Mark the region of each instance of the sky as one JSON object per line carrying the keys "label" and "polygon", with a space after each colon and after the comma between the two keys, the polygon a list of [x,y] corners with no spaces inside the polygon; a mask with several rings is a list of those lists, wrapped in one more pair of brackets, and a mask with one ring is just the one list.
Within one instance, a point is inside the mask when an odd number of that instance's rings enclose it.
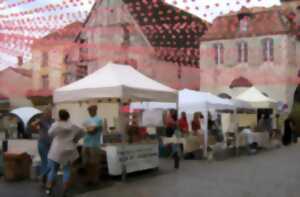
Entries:
{"label": "sky", "polygon": [[[234,11],[238,10],[243,6],[249,7],[260,6],[271,6],[280,4],[280,0],[165,0],[166,2],[185,10],[210,22],[212,22],[214,18],[220,15],[228,13],[230,11]],[[45,35],[49,32],[40,32],[16,31],[12,31],[2,26],[4,20],[16,21],[22,19],[30,19],[40,17],[70,13],[79,13],[77,12],[87,13],[92,7],[94,0],[73,0],[80,3],[79,6],[69,6],[69,8],[65,8],[54,11],[48,11],[40,13],[36,13],[24,16],[16,16],[4,19],[0,17],[0,33],[40,37]],[[0,15],[16,14],[21,12],[38,8],[43,8],[50,4],[54,4],[63,5],[63,1],[68,2],[73,1],[71,0],[4,0],[4,2],[0,4],[0,8],[6,8],[1,10],[0,11]],[[23,44],[21,42],[17,47],[12,43],[0,41],[0,70],[10,66],[16,66],[17,60],[13,54],[18,53],[25,53],[24,60],[29,61],[31,57],[30,48],[22,48],[18,46]],[[58,20],[56,22],[44,20],[36,24],[24,24],[27,26],[37,27],[35,26],[43,27],[45,26],[53,29],[57,29],[66,25],[70,21]],[[19,2],[25,2],[18,6],[11,8],[7,8],[7,6]],[[85,17],[84,14],[75,19],[83,21]],[[22,41],[26,43],[26,40]]]}

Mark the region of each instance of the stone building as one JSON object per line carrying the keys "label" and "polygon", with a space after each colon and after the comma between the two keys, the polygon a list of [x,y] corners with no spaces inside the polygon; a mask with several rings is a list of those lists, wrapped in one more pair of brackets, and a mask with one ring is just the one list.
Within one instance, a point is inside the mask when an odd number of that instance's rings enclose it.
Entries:
{"label": "stone building", "polygon": [[200,59],[201,70],[200,79],[201,90],[213,92],[217,94],[224,93],[235,95],[239,93],[244,87],[248,87],[254,85],[267,95],[276,100],[288,104],[289,108],[292,106],[295,89],[298,83],[298,72],[300,65],[300,58],[299,53],[300,47],[297,35],[297,6],[300,1],[284,1],[282,5],[270,8],[242,8],[239,12],[233,13],[216,18],[211,26],[201,39],[200,50],[201,54]]}
{"label": "stone building", "polygon": [[105,0],[101,1],[96,1],[84,25],[82,33],[77,37],[76,42],[82,46],[68,55],[67,60],[74,81],[79,79],[103,66],[109,62],[121,63],[131,65],[141,72],[152,78],[175,88],[186,88],[199,89],[199,39],[206,29],[207,24],[199,18],[176,8],[160,0],[154,1],[126,0]]}
{"label": "stone building", "polygon": [[31,99],[35,106],[40,106],[47,105],[52,102],[52,94],[53,90],[66,84],[69,83],[69,76],[67,70],[67,66],[65,62],[65,56],[69,53],[70,49],[76,47],[74,41],[81,29],[82,24],[80,22],[76,22],[66,26],[63,28],[51,33],[44,37],[36,40],[34,42],[31,49],[32,55],[32,59],[29,63],[25,64],[32,69],[32,74],[33,82],[32,89],[27,92],[27,96]]}
{"label": "stone building", "polygon": [[3,112],[1,113],[7,112],[17,107],[30,106],[33,104],[27,99],[26,95],[27,91],[31,89],[32,87],[32,74],[30,70],[23,69],[19,67],[9,67],[5,69],[0,71],[0,113]]}

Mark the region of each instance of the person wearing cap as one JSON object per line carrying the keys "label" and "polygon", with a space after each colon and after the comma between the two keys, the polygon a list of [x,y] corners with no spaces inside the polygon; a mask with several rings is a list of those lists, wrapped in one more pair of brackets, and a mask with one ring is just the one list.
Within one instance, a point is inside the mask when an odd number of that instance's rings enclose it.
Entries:
{"label": "person wearing cap", "polygon": [[91,105],[93,106],[88,107],[88,112],[90,116],[84,123],[85,133],[82,152],[83,159],[83,163],[85,167],[87,173],[90,178],[90,183],[96,183],[98,179],[99,169],[99,161],[100,163],[99,157],[100,153],[101,137],[103,125],[103,122],[101,118],[97,115],[97,111],[98,109],[96,105]]}

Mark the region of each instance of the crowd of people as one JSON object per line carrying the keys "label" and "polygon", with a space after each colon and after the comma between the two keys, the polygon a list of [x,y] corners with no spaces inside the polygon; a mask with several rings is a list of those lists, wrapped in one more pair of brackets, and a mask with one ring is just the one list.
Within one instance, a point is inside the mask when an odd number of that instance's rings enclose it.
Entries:
{"label": "crowd of people", "polygon": [[[178,139],[185,136],[192,135],[197,137],[201,137],[201,135],[204,135],[203,127],[205,123],[204,122],[204,115],[200,112],[195,112],[191,121],[189,124],[186,112],[181,112],[181,115],[178,119],[176,110],[172,109],[167,111],[164,115],[164,125],[165,129],[166,137],[171,137],[175,136]],[[223,134],[221,128],[220,117],[214,120],[213,121],[212,115],[208,112],[207,127],[208,131],[208,135],[212,136],[216,142],[222,142],[224,139]],[[180,159],[181,155],[181,148],[180,143],[172,143],[172,156],[174,160],[174,168],[177,169],[179,168]]]}
{"label": "crowd of people", "polygon": [[[39,133],[38,146],[38,150],[41,160],[40,176],[47,195],[51,195],[58,170],[61,168],[63,169],[63,190],[65,195],[70,186],[71,180],[71,168],[73,163],[82,155],[82,163],[91,178],[90,182],[95,184],[98,180],[98,162],[99,154],[100,150],[102,126],[102,119],[97,114],[97,106],[94,105],[87,108],[90,116],[84,123],[82,129],[70,122],[70,115],[68,111],[63,109],[59,110],[57,120],[52,119],[52,115],[51,108],[48,108],[44,111],[42,117],[32,123],[32,127]],[[78,143],[82,137],[83,139],[82,152],[78,153]]]}

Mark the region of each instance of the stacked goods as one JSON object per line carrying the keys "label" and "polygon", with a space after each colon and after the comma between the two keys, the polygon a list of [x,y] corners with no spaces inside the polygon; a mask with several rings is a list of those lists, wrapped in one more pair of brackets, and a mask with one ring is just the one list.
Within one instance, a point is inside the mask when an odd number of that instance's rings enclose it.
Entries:
{"label": "stacked goods", "polygon": [[30,177],[31,168],[32,162],[30,155],[29,155],[25,153],[17,154],[9,153],[5,153],[4,156],[4,174],[5,180],[10,181],[16,181],[25,179],[29,179]]}

